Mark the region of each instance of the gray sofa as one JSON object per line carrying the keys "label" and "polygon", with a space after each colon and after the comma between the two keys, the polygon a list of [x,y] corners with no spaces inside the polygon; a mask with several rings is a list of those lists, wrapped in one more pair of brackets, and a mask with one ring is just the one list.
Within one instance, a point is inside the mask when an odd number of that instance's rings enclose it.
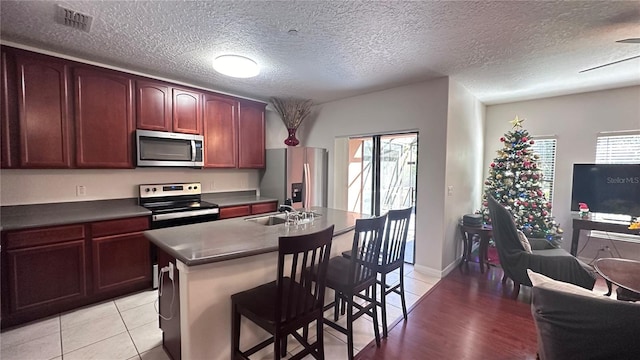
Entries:
{"label": "gray sofa", "polygon": [[532,285],[527,273],[527,268],[554,279],[574,284],[587,289],[593,289],[596,277],[595,271],[589,266],[562,249],[553,247],[547,240],[530,241],[533,253],[526,252],[519,239],[517,229],[510,212],[495,200],[492,196],[488,195],[488,205],[493,228],[493,239],[497,248],[501,266],[504,272],[503,284],[507,277],[514,281],[514,298],[518,296],[520,284],[528,286]]}
{"label": "gray sofa", "polygon": [[559,284],[553,280],[538,284],[539,275],[531,274],[534,281],[531,310],[537,330],[538,342],[538,357],[543,360],[568,359],[640,359],[640,303],[635,303],[616,300],[578,288],[572,290],[570,284]]}

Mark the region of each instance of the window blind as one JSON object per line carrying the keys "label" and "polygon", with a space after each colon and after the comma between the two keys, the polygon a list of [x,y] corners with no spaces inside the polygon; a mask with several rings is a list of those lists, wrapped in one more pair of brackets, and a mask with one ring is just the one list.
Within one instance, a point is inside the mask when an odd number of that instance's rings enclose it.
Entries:
{"label": "window blind", "polygon": [[554,138],[534,138],[534,143],[531,147],[533,152],[539,155],[538,166],[541,169],[544,176],[541,185],[542,190],[549,201],[552,202],[553,198],[553,186],[555,175],[556,145],[558,141]]}
{"label": "window blind", "polygon": [[602,135],[597,138],[595,163],[599,164],[625,164],[640,163],[640,131],[636,134],[614,135]]}

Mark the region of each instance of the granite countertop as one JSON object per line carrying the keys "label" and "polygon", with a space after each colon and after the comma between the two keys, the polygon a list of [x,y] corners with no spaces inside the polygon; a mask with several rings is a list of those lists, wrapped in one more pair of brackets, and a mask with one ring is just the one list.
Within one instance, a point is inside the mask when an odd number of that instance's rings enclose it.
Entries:
{"label": "granite countertop", "polygon": [[335,224],[334,235],[340,235],[353,229],[355,225],[355,220],[363,216],[361,214],[333,209],[314,207],[313,212],[321,215],[315,217],[314,222],[296,226],[287,226],[283,224],[268,226],[245,220],[253,218],[266,216],[270,214],[254,215],[245,217],[146,231],[144,235],[160,248],[186,265],[191,266],[223,261],[276,251],[278,247],[278,237],[289,235],[300,235],[318,231]]}
{"label": "granite countertop", "polygon": [[128,199],[120,199],[42,204],[26,205],[4,206],[1,209],[0,218],[1,230],[17,230],[45,226],[52,226],[90,222],[151,215],[150,211],[138,205],[138,198],[130,198]]}
{"label": "granite countertop", "polygon": [[243,191],[239,192],[217,193],[202,193],[202,200],[213,203],[217,204],[221,207],[268,202],[278,201],[277,199],[273,198],[256,195],[255,191]]}

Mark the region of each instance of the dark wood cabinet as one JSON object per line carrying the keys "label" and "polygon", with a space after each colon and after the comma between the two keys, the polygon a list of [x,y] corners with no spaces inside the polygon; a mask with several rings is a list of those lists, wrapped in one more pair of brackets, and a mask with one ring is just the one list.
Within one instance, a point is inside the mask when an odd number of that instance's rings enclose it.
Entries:
{"label": "dark wood cabinet", "polygon": [[68,85],[69,79],[68,66],[66,62],[51,57],[32,54],[17,53],[15,58],[17,67],[18,79],[18,97],[21,168],[71,168],[71,121],[69,111]]}
{"label": "dark wood cabinet", "polygon": [[91,68],[79,67],[74,69],[75,101],[76,146],[77,166],[81,168],[133,168],[132,150],[133,136],[133,115],[132,104],[133,92],[132,79],[119,73]]}
{"label": "dark wood cabinet", "polygon": [[238,126],[238,168],[265,168],[265,121],[264,116],[265,108],[265,104],[246,101],[242,100],[240,103],[240,112]]}
{"label": "dark wood cabinet", "polygon": [[149,218],[145,216],[97,222],[2,232],[2,279],[1,283],[2,327],[12,326],[89,304],[151,287],[152,283],[152,273],[150,257],[150,244],[142,232],[149,229]]}
{"label": "dark wood cabinet", "polygon": [[221,206],[219,219],[226,219],[245,216],[261,214],[265,213],[277,211],[277,201],[273,201],[271,202],[238,205],[222,207]]}
{"label": "dark wood cabinet", "polygon": [[16,316],[29,311],[41,311],[45,309],[72,303],[86,296],[86,266],[84,229],[82,225],[72,225],[12,232],[7,234],[3,247],[6,251],[6,278],[3,279],[7,286],[3,288],[3,299],[4,312]]}
{"label": "dark wood cabinet", "polygon": [[0,150],[0,168],[14,168],[18,166],[19,162],[19,157],[17,100],[16,70],[14,58],[4,48],[0,52]]}
{"label": "dark wood cabinet", "polygon": [[130,287],[139,285],[143,288],[148,287],[151,281],[150,246],[149,242],[141,232],[149,228],[147,216],[129,219],[98,222],[91,225],[92,231],[93,289],[96,293],[118,290],[124,287]]}
{"label": "dark wood cabinet", "polygon": [[204,94],[204,101],[203,121],[204,131],[204,144],[205,148],[204,159],[204,166],[212,168],[235,168],[237,164],[238,143],[237,130],[238,101],[231,98],[208,94]]}
{"label": "dark wood cabinet", "polygon": [[159,82],[140,80],[136,80],[136,117],[137,129],[161,131],[172,131],[172,88],[166,84]]}
{"label": "dark wood cabinet", "polygon": [[173,131],[176,132],[192,134],[202,134],[202,117],[201,93],[179,88],[173,88]]}

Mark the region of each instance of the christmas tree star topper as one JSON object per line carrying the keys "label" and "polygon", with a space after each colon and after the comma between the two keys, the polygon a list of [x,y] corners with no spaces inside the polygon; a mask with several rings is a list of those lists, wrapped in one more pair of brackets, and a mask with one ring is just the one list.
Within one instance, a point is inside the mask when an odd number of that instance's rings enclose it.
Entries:
{"label": "christmas tree star topper", "polygon": [[522,122],[526,119],[520,119],[516,114],[516,117],[512,120],[510,122],[513,126],[513,128],[521,128],[522,126]]}

